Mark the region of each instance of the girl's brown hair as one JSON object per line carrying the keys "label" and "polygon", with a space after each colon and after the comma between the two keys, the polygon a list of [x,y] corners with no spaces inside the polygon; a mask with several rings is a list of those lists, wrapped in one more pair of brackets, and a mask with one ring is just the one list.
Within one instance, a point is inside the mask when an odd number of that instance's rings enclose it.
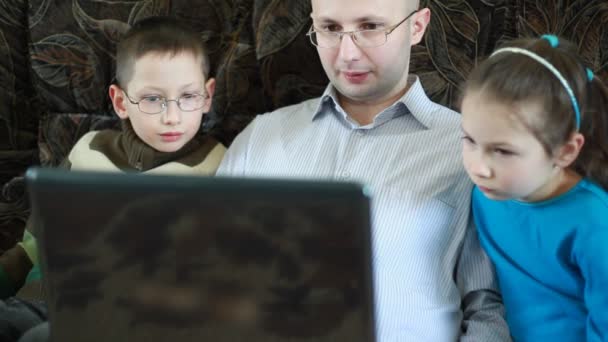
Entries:
{"label": "girl's brown hair", "polygon": [[[576,131],[576,117],[572,101],[565,88],[556,76],[545,66],[526,55],[508,52],[503,52],[488,58],[474,69],[465,85],[465,92],[480,91],[496,100],[508,105],[515,105],[519,103],[532,102],[540,104],[544,110],[540,113],[535,113],[536,117],[515,113],[541,143],[549,155],[568,140],[572,133]],[[542,39],[523,39],[510,42],[504,47],[516,47],[528,50],[547,60],[561,73],[571,87],[580,108],[580,132],[585,138],[585,143],[577,159],[570,167],[582,176],[589,178],[608,190],[608,89],[596,75],[590,81],[587,70],[574,45],[560,38],[558,46],[553,47],[549,41]]]}

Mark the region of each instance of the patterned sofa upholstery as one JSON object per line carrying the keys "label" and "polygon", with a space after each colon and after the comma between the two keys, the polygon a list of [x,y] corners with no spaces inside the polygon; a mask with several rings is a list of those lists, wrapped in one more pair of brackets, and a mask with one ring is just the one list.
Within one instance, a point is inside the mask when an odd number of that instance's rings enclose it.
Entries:
{"label": "patterned sofa upholstery", "polygon": [[[203,128],[228,145],[255,115],[319,95],[328,83],[315,51],[304,35],[310,25],[310,2],[303,0],[209,0],[187,1],[154,0],[98,1],[76,0],[13,0],[0,2],[0,161],[0,253],[14,244],[21,235],[29,208],[22,176],[27,167],[40,164],[54,166],[62,160],[80,136],[90,130],[118,126],[107,93],[107,87],[113,81],[115,42],[135,20],[152,15],[170,15],[179,17],[199,31],[211,55],[213,76],[217,78],[217,91],[212,112],[206,118]],[[501,41],[521,36],[535,36],[548,32],[554,32],[578,42],[581,51],[599,77],[608,78],[608,3],[604,0],[542,1],[538,0],[422,0],[422,5],[432,9],[432,22],[423,43],[413,48],[411,72],[419,75],[426,90],[435,101],[456,109],[461,83],[475,63],[494,49]]]}

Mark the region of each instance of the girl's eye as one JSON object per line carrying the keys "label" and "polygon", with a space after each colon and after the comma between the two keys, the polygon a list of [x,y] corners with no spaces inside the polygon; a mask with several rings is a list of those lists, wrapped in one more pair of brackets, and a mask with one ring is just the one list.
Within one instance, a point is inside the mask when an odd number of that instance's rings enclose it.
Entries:
{"label": "girl's eye", "polygon": [[473,139],[468,136],[463,136],[462,139],[465,143],[474,144],[474,143]]}
{"label": "girl's eye", "polygon": [[495,153],[500,155],[507,156],[511,156],[516,154],[512,151],[498,148],[494,150]]}

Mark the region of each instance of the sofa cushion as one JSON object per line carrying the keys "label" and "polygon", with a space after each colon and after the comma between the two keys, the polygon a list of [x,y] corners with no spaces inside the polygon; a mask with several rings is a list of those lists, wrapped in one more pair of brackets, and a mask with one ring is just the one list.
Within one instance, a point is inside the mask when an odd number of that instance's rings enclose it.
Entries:
{"label": "sofa cushion", "polygon": [[535,37],[547,33],[555,33],[577,44],[579,48],[579,52],[587,66],[593,70],[595,74],[603,80],[604,84],[608,84],[608,29],[608,3],[604,0],[569,1],[563,2],[551,1],[542,6],[538,6],[535,0],[519,0],[515,9],[517,19],[518,37]]}
{"label": "sofa cushion", "polygon": [[[478,58],[491,52],[498,41],[515,36],[515,2],[503,0],[483,1],[421,1],[421,7],[430,7],[432,18],[423,42],[413,47],[410,64],[410,72],[419,75],[428,94],[434,101],[453,108],[457,107],[460,86]],[[294,0],[255,0],[255,13],[253,20],[257,56],[260,61],[260,70],[266,93],[272,101],[273,107],[289,105],[321,94],[327,84],[327,80],[314,47],[305,35],[312,23],[309,15],[311,11],[310,2]]]}
{"label": "sofa cushion", "polygon": [[[223,140],[229,140],[249,122],[253,112],[259,108],[254,102],[261,97],[255,95],[255,87],[247,87],[247,81],[257,76],[256,60],[249,58],[253,63],[243,63],[238,61],[247,59],[246,38],[239,34],[239,29],[250,28],[241,24],[241,8],[231,1],[214,1],[180,2],[158,1],[98,2],[76,0],[56,3],[52,7],[47,0],[31,1],[29,9],[30,31],[30,57],[35,88],[45,105],[45,114],[40,123],[40,142],[41,162],[45,165],[57,165],[71,148],[77,137],[106,120],[115,121],[107,89],[114,80],[115,67],[114,60],[116,43],[135,21],[153,15],[168,15],[178,17],[194,29],[201,32],[201,38],[206,44],[211,62],[211,76],[216,75],[220,70],[213,110],[207,117],[203,130],[212,131],[229,110],[237,113],[246,111],[241,124],[232,125],[231,132]],[[87,115],[101,116],[97,118],[86,119]],[[224,136],[220,129],[215,132],[220,137]]]}
{"label": "sofa cushion", "polygon": [[28,207],[24,194],[24,187],[22,182],[14,178],[21,176],[27,167],[38,162],[37,140],[38,120],[40,109],[31,84],[27,54],[28,48],[27,1],[21,0],[14,1],[1,1],[0,6],[0,228],[0,253],[14,244],[16,240],[20,238]]}
{"label": "sofa cushion", "polygon": [[28,1],[11,1],[0,4],[0,150],[19,150],[35,148],[38,116],[40,110],[35,106],[40,103],[34,97],[34,91],[31,85],[29,63],[26,57],[28,52],[28,32],[26,10]]}
{"label": "sofa cushion", "polygon": [[55,167],[59,165],[67,156],[74,145],[83,135],[92,130],[115,129],[119,129],[120,125],[120,120],[115,116],[104,115],[85,113],[51,113],[42,118],[40,122],[40,135],[39,139],[40,155],[40,164],[44,166]]}

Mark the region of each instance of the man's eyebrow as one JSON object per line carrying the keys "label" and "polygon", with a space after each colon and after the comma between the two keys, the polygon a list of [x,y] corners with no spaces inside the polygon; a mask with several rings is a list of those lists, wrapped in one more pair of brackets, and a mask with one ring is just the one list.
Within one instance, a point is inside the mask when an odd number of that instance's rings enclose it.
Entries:
{"label": "man's eyebrow", "polygon": [[[386,21],[386,18],[379,16],[371,15],[369,16],[364,16],[356,19],[355,22],[359,23],[368,22]],[[318,17],[312,17],[314,21],[320,23],[324,23],[339,24],[337,21],[329,17],[324,16],[320,16]]]}
{"label": "man's eyebrow", "polygon": [[336,21],[328,17],[324,17],[323,16],[319,17],[312,17],[313,21],[321,23],[336,23]]}
{"label": "man's eyebrow", "polygon": [[361,23],[362,22],[374,22],[383,21],[387,21],[387,19],[383,17],[375,15],[370,15],[372,16],[365,16],[357,19],[356,21]]}

